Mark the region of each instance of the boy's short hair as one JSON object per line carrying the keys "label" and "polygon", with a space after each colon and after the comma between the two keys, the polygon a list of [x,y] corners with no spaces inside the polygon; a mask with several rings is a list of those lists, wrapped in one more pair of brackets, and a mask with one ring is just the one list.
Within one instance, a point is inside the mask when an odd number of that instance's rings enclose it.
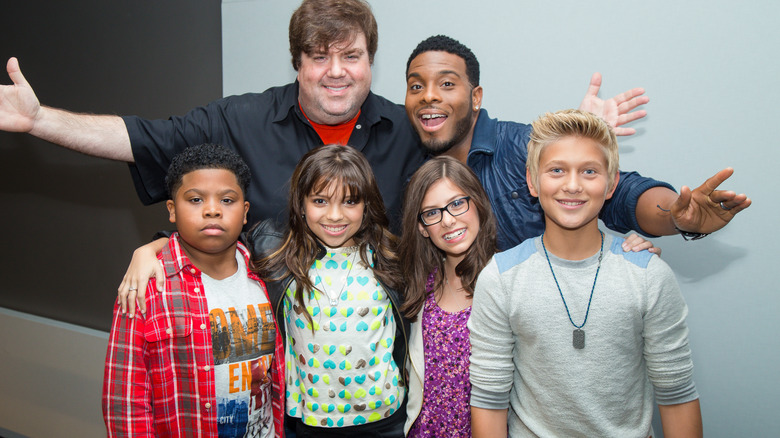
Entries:
{"label": "boy's short hair", "polygon": [[249,168],[242,158],[235,152],[223,146],[215,144],[202,144],[195,146],[191,146],[174,156],[165,179],[169,199],[174,199],[176,191],[181,187],[183,176],[188,173],[202,169],[224,169],[232,172],[235,176],[245,198],[251,177]]}
{"label": "boy's short hair", "polygon": [[545,114],[532,123],[532,132],[527,146],[528,154],[526,165],[533,183],[538,185],[539,167],[541,154],[545,147],[565,137],[571,136],[587,138],[592,140],[602,146],[607,166],[609,186],[611,188],[615,182],[615,176],[619,170],[619,156],[617,140],[612,127],[602,119],[591,113],[579,110],[570,109],[552,113]]}
{"label": "boy's short hair", "polygon": [[480,69],[478,60],[472,51],[466,46],[457,40],[445,35],[436,35],[428,38],[419,43],[408,58],[406,70],[408,74],[410,63],[418,56],[423,53],[433,51],[440,51],[452,54],[462,58],[466,65],[466,73],[468,77],[469,84],[473,87],[479,86],[480,78]]}

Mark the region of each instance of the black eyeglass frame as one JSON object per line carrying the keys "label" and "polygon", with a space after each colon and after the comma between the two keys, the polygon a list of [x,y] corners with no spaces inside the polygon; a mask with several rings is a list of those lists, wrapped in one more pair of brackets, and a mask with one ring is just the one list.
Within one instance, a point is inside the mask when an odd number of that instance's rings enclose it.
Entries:
{"label": "black eyeglass frame", "polygon": [[[459,216],[469,211],[470,207],[470,196],[465,196],[456,199],[447,204],[445,207],[436,208],[432,208],[424,211],[418,214],[418,220],[425,226],[429,226],[434,225],[438,223],[443,219],[445,211],[454,217]],[[426,222],[423,217],[425,214],[437,210],[441,212],[441,214],[438,221],[430,223]],[[466,205],[466,209],[463,211],[458,213],[454,213],[450,211],[450,207],[455,203],[459,201],[464,201],[465,199]]]}

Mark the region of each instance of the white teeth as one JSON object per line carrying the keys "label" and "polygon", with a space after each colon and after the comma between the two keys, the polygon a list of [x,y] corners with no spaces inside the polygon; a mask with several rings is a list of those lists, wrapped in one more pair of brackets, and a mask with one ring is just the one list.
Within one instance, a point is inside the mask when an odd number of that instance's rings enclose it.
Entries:
{"label": "white teeth", "polygon": [[323,226],[327,231],[332,232],[337,232],[341,231],[346,228],[346,225],[340,226],[327,226],[323,225]]}
{"label": "white teeth", "polygon": [[332,87],[326,86],[325,88],[336,91],[340,91],[345,89],[348,87],[346,86],[336,87]]}
{"label": "white teeth", "polygon": [[561,204],[569,206],[575,206],[580,205],[584,203],[584,201],[560,201]]}
{"label": "white teeth", "polygon": [[449,241],[461,236],[465,233],[465,229],[461,229],[451,233],[447,234],[443,236],[444,240],[445,240]]}
{"label": "white teeth", "polygon": [[423,119],[426,119],[443,118],[447,116],[440,114],[424,114],[420,117]]}

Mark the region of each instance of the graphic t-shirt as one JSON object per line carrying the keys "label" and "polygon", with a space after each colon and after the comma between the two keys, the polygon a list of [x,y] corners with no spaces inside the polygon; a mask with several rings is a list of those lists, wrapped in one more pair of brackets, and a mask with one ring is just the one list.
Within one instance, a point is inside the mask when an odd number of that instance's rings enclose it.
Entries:
{"label": "graphic t-shirt", "polygon": [[208,303],[213,347],[217,408],[218,433],[220,437],[251,437],[270,438],[274,436],[274,430],[271,397],[272,384],[269,374],[276,335],[272,309],[260,284],[247,277],[245,264],[242,257],[237,256],[238,268],[235,274],[220,281],[202,274],[205,295]]}

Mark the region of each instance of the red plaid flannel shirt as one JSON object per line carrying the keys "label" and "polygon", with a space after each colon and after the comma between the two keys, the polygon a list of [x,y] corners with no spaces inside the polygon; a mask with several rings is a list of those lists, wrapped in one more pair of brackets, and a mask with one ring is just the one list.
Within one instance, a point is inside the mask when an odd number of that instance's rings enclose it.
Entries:
{"label": "red plaid flannel shirt", "polygon": [[[154,278],[149,281],[146,296],[146,314],[137,313],[133,320],[121,315],[118,305],[115,307],[106,360],[103,391],[103,410],[108,436],[137,437],[155,436],[176,437],[216,437],[218,433],[214,373],[214,361],[208,308],[199,271],[189,260],[178,243],[178,236],[175,232],[169,242],[158,257],[163,263],[166,275],[165,291],[158,294]],[[281,335],[277,325],[275,347],[271,370],[274,425],[277,438],[284,437],[284,356]],[[248,277],[259,282],[267,296],[265,285],[253,272],[247,272]],[[238,250],[247,261],[249,256],[247,249],[239,243]]]}

